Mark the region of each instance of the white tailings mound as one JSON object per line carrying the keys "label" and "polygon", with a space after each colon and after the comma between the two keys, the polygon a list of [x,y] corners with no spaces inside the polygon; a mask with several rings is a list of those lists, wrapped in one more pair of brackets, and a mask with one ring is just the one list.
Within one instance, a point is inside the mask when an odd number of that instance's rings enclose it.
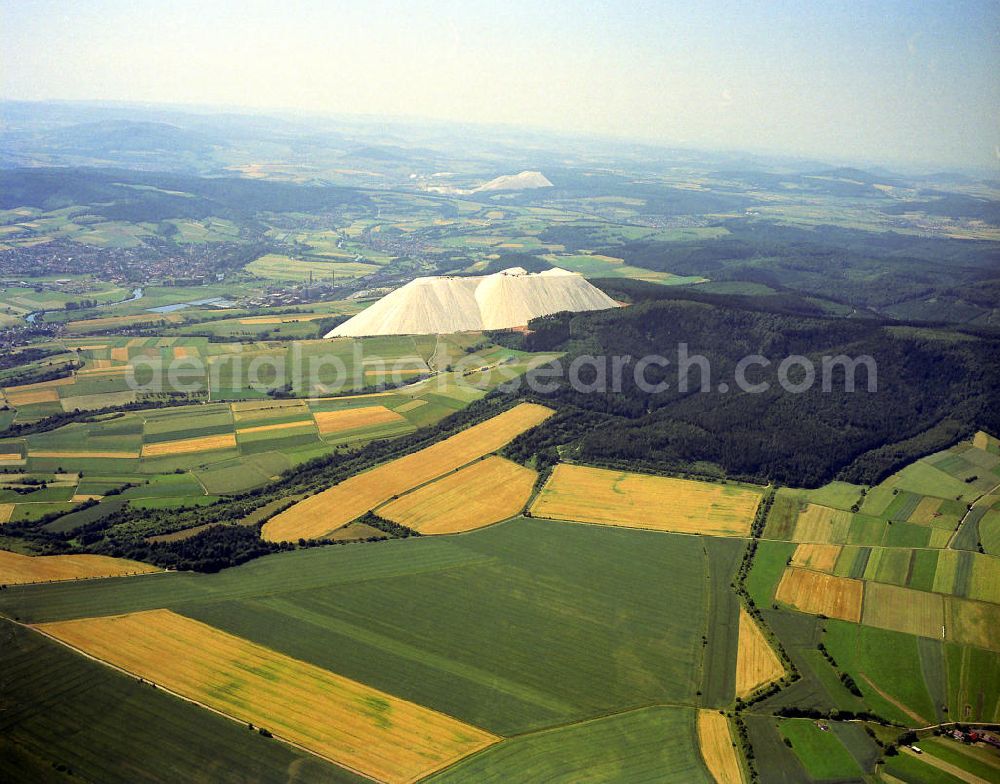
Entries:
{"label": "white tailings mound", "polygon": [[362,336],[404,334],[441,334],[489,329],[501,329],[526,325],[530,319],[562,311],[582,312],[616,307],[617,303],[578,274],[556,268],[535,274],[520,268],[512,268],[489,276],[469,277],[432,277],[418,278],[390,293],[330,332],[325,337]]}
{"label": "white tailings mound", "polygon": [[553,187],[553,183],[539,171],[523,171],[515,175],[502,175],[475,188],[472,192],[496,191],[501,190],[521,190]]}

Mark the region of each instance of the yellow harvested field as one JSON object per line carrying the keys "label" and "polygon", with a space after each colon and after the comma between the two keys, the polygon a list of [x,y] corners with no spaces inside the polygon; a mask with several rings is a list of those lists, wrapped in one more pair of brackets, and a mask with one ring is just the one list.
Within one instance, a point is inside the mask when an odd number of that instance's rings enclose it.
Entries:
{"label": "yellow harvested field", "polygon": [[183,454],[232,448],[236,448],[236,438],[234,433],[220,434],[143,445],[142,450],[142,457],[148,457]]}
{"label": "yellow harvested field", "polygon": [[112,360],[120,362],[127,362],[129,359],[129,349],[126,347],[117,347],[111,349],[110,356]]}
{"label": "yellow harvested field", "polygon": [[321,435],[348,431],[391,422],[406,421],[403,416],[381,405],[346,409],[338,411],[318,412],[312,414]]}
{"label": "yellow harvested field", "polygon": [[77,451],[59,450],[61,451],[41,450],[31,450],[28,456],[38,458],[81,458],[79,459],[92,458],[127,459],[134,459],[140,457],[139,453],[133,452],[105,451],[89,451],[85,450]]}
{"label": "yellow harvested field", "polygon": [[707,768],[717,784],[743,784],[744,780],[727,718],[716,710],[699,709],[697,720],[697,731],[700,750]]}
{"label": "yellow harvested field", "polygon": [[314,423],[312,419],[306,419],[289,422],[251,426],[237,429],[237,435],[246,435],[246,434],[285,429],[307,427],[313,427]]}
{"label": "yellow harvested field", "polygon": [[3,524],[9,521],[14,510],[14,504],[10,503],[0,504],[0,524]]}
{"label": "yellow harvested field", "polygon": [[6,397],[9,404],[16,407],[45,402],[55,402],[59,400],[59,394],[57,389],[39,389],[20,392],[12,392],[9,388],[6,392]]}
{"label": "yellow harvested field", "polygon": [[199,355],[197,348],[181,346],[176,346],[171,348],[172,356],[176,359],[182,359],[194,357],[198,357]]}
{"label": "yellow harvested field", "polygon": [[938,594],[882,583],[868,582],[865,592],[863,624],[914,635],[942,639],[944,624],[944,597]]}
{"label": "yellow harvested field", "polygon": [[104,495],[94,494],[76,494],[71,497],[71,502],[76,503],[80,503],[88,501],[96,500],[98,501],[102,499]]}
{"label": "yellow harvested field", "polygon": [[497,456],[490,456],[409,493],[378,509],[378,514],[424,534],[445,534],[472,530],[510,518],[521,512],[529,499],[537,477],[538,472]]}
{"label": "yellow harvested field", "polygon": [[17,452],[15,453],[0,453],[0,463],[8,462],[19,461],[23,459],[21,453]]}
{"label": "yellow harvested field", "polygon": [[0,584],[10,585],[89,578],[110,577],[163,571],[152,565],[130,560],[98,555],[76,555],[28,556],[0,550]]}
{"label": "yellow harvested field", "polygon": [[757,624],[745,609],[741,607],[739,619],[739,641],[737,657],[736,684],[736,697],[745,698],[759,688],[781,678],[785,673],[783,665]]}
{"label": "yellow harvested field", "polygon": [[984,450],[988,448],[990,437],[983,431],[977,431],[974,436],[973,441],[973,447]]}
{"label": "yellow harvested field", "polygon": [[40,624],[37,629],[83,652],[215,710],[265,729],[318,755],[377,780],[397,784],[413,782],[501,739],[496,736],[446,715],[393,696],[311,664],[293,658],[167,610],[154,610],[126,615]]}
{"label": "yellow harvested field", "polygon": [[537,517],[696,534],[748,536],[761,498],[761,492],[742,487],[559,463],[532,506],[532,514]]}
{"label": "yellow harvested field", "polygon": [[776,599],[805,613],[825,615],[829,617],[856,622],[861,620],[864,585],[863,581],[788,566],[784,572],[776,592]]}
{"label": "yellow harvested field", "polygon": [[271,541],[294,541],[300,538],[320,538],[395,497],[432,480],[436,479],[502,447],[522,433],[539,424],[555,412],[538,404],[522,403],[506,411],[419,451],[402,457],[350,478],[293,506],[269,520],[262,529],[262,537]]}
{"label": "yellow harvested field", "polygon": [[823,572],[833,572],[834,568],[842,550],[841,545],[803,543],[798,545],[793,555],[791,565]]}
{"label": "yellow harvested field", "polygon": [[815,504],[807,504],[798,516],[792,540],[798,542],[834,543],[839,544],[845,543],[852,518],[852,513]]}

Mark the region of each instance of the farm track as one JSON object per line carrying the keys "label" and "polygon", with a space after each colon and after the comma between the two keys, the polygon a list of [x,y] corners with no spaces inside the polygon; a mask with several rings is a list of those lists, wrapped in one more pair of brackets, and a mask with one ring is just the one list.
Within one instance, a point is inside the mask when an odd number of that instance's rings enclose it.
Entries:
{"label": "farm track", "polygon": [[918,754],[909,748],[903,747],[902,752],[935,768],[943,772],[970,784],[991,784],[986,780],[957,766],[940,759],[929,753]]}

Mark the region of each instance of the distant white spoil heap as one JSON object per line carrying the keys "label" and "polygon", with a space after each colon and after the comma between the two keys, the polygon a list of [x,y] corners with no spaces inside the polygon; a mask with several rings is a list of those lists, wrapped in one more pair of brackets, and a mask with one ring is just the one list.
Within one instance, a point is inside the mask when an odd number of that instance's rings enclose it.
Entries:
{"label": "distant white spoil heap", "polygon": [[531,274],[518,266],[492,275],[475,277],[430,277],[418,278],[393,291],[327,334],[326,338],[405,334],[438,334],[508,328],[525,325],[533,318],[562,311],[576,312],[607,309],[618,306],[616,302],[576,273],[555,269]]}
{"label": "distant white spoil heap", "polygon": [[502,175],[473,189],[473,193],[482,192],[508,190],[523,190],[553,187],[553,184],[541,171],[521,171],[515,175]]}

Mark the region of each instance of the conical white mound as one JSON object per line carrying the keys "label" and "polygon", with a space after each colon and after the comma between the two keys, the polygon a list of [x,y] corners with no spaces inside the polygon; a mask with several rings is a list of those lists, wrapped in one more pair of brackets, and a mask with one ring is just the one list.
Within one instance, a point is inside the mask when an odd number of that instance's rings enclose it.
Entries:
{"label": "conical white mound", "polygon": [[392,292],[327,334],[326,338],[402,334],[441,334],[488,329],[501,329],[525,325],[532,318],[562,311],[578,312],[616,307],[617,303],[578,274],[556,268],[532,275],[521,268],[512,268],[493,275],[476,277],[432,277],[418,278]]}

